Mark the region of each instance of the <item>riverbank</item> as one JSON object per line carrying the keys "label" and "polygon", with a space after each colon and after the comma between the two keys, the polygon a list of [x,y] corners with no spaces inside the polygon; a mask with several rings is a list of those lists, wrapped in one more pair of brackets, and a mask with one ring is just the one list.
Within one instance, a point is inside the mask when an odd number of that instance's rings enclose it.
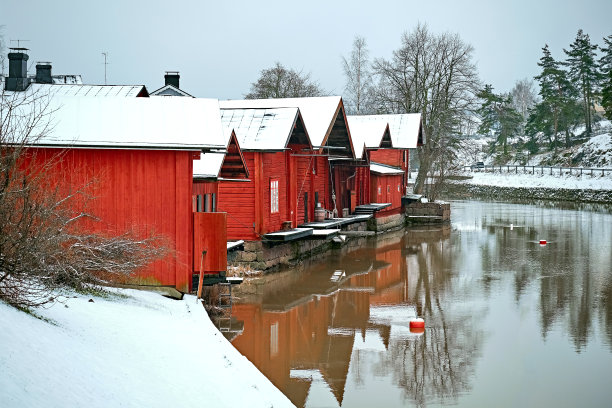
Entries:
{"label": "riverbank", "polygon": [[447,185],[442,195],[446,199],[468,199],[481,198],[489,200],[546,200],[603,203],[612,203],[612,176],[572,175],[558,176],[547,174],[526,174],[473,172],[466,174],[467,179],[455,180]]}
{"label": "riverbank", "polygon": [[292,403],[217,331],[203,308],[193,296],[186,295],[183,300],[172,300],[153,293],[122,289],[112,289],[106,294],[93,296],[73,293],[46,309],[35,309],[31,315],[0,303],[0,342],[4,350],[0,357],[0,407],[130,407],[209,406],[290,407]]}

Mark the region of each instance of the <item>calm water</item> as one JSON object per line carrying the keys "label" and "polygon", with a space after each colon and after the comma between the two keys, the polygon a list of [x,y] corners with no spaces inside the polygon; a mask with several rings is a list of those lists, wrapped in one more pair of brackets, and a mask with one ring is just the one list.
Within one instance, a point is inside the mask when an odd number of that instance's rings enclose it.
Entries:
{"label": "calm water", "polygon": [[[470,202],[457,202],[452,205],[452,225],[442,228],[408,230],[363,242],[365,246],[345,254],[327,257],[297,270],[274,274],[240,289],[239,304],[234,303],[233,316],[244,322],[244,330],[232,343],[298,406],[317,407],[471,406],[612,407],[612,213],[599,211],[563,209],[549,206]],[[416,314],[425,318],[426,328],[423,334],[410,332],[409,319]],[[540,238],[548,241],[544,247],[539,244]]]}

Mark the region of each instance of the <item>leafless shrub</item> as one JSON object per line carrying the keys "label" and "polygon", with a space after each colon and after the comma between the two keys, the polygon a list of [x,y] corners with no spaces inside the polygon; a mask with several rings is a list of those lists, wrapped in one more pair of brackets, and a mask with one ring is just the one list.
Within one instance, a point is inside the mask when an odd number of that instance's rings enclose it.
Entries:
{"label": "leafless shrub", "polygon": [[54,301],[53,292],[61,288],[78,288],[88,284],[100,284],[108,281],[125,279],[152,261],[165,257],[169,252],[167,243],[163,238],[150,233],[127,232],[118,236],[109,236],[93,233],[86,226],[97,218],[88,212],[88,203],[94,199],[90,193],[94,181],[76,188],[59,174],[56,167],[65,153],[59,150],[50,157],[48,153],[41,154],[34,145],[52,130],[52,112],[49,108],[49,96],[27,91],[1,94],[0,102],[0,299],[19,307],[35,307]]}

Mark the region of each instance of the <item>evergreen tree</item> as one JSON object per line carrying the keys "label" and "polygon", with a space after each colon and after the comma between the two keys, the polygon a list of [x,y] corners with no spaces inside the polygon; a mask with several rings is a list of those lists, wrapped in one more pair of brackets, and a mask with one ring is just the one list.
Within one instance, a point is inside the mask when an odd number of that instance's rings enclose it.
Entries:
{"label": "evergreen tree", "polygon": [[[538,129],[548,137],[551,148],[557,148],[557,135],[560,130],[568,131],[567,127],[569,122],[561,116],[568,114],[568,107],[573,106],[572,102],[576,93],[576,90],[568,79],[567,74],[561,67],[560,63],[553,58],[547,44],[543,49],[543,55],[538,63],[542,70],[542,73],[534,78],[539,82],[540,88],[539,94],[541,97],[543,106],[533,111],[532,115],[537,112],[538,117],[527,121],[531,123],[531,131]],[[550,119],[544,116],[550,114]],[[551,130],[547,126],[552,126]],[[559,126],[565,126],[565,128]]]}
{"label": "evergreen tree", "polygon": [[605,115],[607,119],[612,120],[612,69],[607,71],[607,76],[604,80],[603,85],[601,92],[602,98],[602,105],[605,110]]}
{"label": "evergreen tree", "polygon": [[587,135],[590,135],[592,131],[592,108],[595,94],[598,88],[599,76],[598,65],[595,60],[597,45],[591,44],[589,36],[579,29],[576,38],[570,46],[570,51],[563,49],[568,57],[565,64],[569,69],[569,77],[576,85],[581,94],[584,114],[584,119]]}
{"label": "evergreen tree", "polygon": [[605,46],[600,48],[603,54],[599,61],[599,67],[602,81],[601,86],[602,84],[601,94],[602,98],[601,101],[606,113],[605,115],[607,119],[612,120],[612,35],[607,36],[609,37],[603,38]]}
{"label": "evergreen tree", "polygon": [[495,94],[491,85],[485,85],[485,88],[480,91],[477,96],[482,102],[481,106],[476,110],[482,120],[478,132],[484,134],[493,134],[496,138],[494,147],[501,145],[503,149],[503,155],[507,157],[508,151],[508,140],[518,132],[522,119],[521,114],[513,107],[512,98],[506,94]]}

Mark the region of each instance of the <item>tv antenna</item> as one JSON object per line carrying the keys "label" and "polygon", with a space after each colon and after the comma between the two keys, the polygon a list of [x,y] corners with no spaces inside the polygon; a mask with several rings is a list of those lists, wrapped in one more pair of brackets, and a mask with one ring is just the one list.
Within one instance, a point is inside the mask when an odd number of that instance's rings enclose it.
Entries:
{"label": "tv antenna", "polygon": [[17,47],[9,47],[10,49],[22,51],[23,50],[29,50],[26,48],[21,47],[21,42],[28,42],[31,40],[26,40],[18,39],[14,40],[12,39],[9,41],[13,42],[17,42]]}
{"label": "tv antenna", "polygon": [[107,66],[109,63],[107,62],[108,52],[107,53],[106,51],[101,53],[104,57],[104,75],[105,85],[107,85]]}

